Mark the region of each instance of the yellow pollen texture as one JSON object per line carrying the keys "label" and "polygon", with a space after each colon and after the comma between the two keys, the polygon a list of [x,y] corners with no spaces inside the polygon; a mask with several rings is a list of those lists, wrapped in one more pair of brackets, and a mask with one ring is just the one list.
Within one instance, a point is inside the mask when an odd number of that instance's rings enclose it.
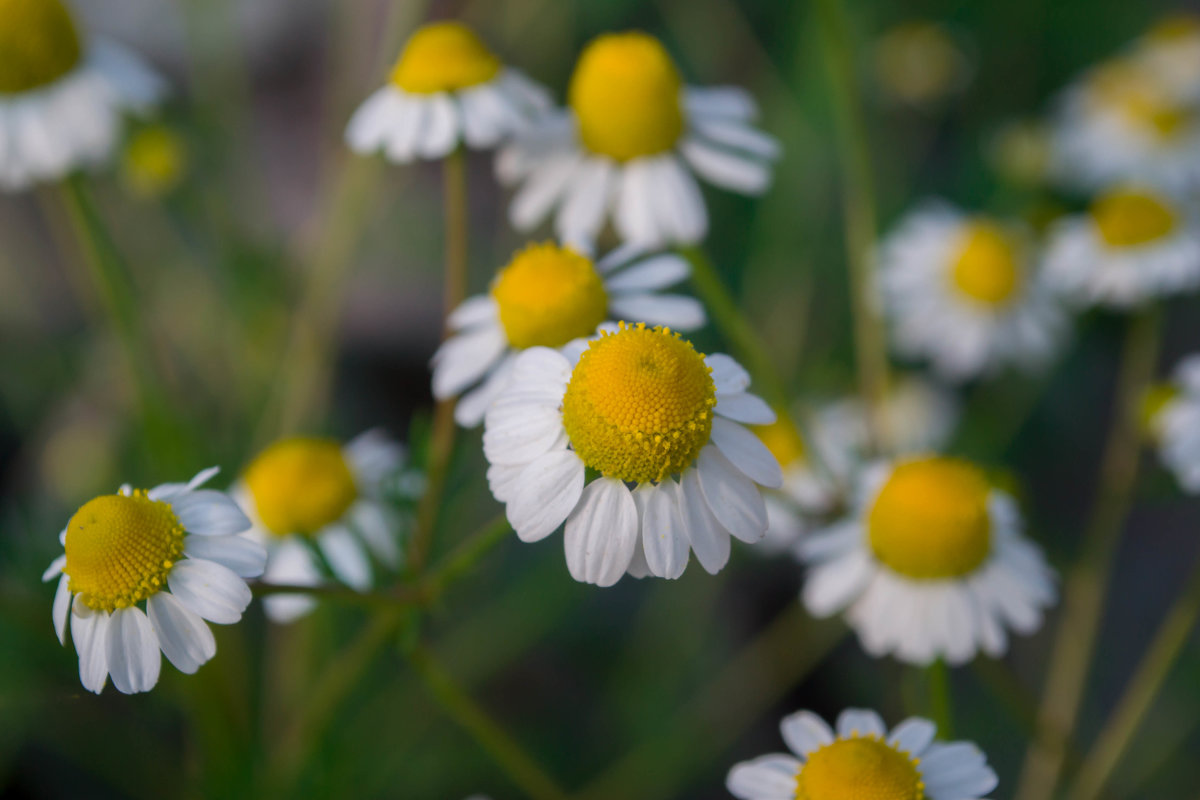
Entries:
{"label": "yellow pollen texture", "polygon": [[458,22],[440,22],[423,26],[412,35],[393,68],[391,79],[394,84],[405,91],[417,94],[430,94],[464,89],[490,81],[501,70],[501,63],[473,31]]}
{"label": "yellow pollen texture", "polygon": [[807,454],[804,442],[796,426],[786,414],[780,412],[775,423],[763,426],[754,426],[753,430],[784,469],[794,464],[803,463]]}
{"label": "yellow pollen texture", "polygon": [[684,112],[681,104],[682,78],[666,50],[656,38],[640,32],[601,35],[591,42],[581,54],[570,82],[567,100],[577,116],[581,141],[591,151],[622,162],[667,151],[673,147],[684,131]]}
{"label": "yellow pollen texture", "polygon": [[1006,304],[1018,290],[1022,278],[1017,245],[1014,237],[993,221],[981,219],[968,224],[963,232],[961,245],[952,267],[952,277],[954,284],[965,296],[982,305],[994,307]]}
{"label": "yellow pollen texture", "polygon": [[923,800],[926,796],[917,760],[913,759],[876,737],[854,737],[835,741],[812,753],[797,775],[796,800]]}
{"label": "yellow pollen texture", "polygon": [[1147,193],[1130,190],[1113,190],[1099,197],[1092,203],[1091,214],[1103,240],[1112,247],[1137,247],[1164,238],[1174,230],[1176,222],[1174,213],[1164,202]]}
{"label": "yellow pollen texture", "polygon": [[78,64],[82,52],[77,30],[69,12],[59,0],[0,0],[0,94],[14,94],[29,91],[49,84],[64,76]]}
{"label": "yellow pollen texture", "polygon": [[257,514],[263,525],[273,533],[282,536],[290,534],[314,535],[327,525],[340,519],[358,496],[353,475],[343,455],[341,446],[337,441],[317,438],[295,437],[276,441],[256,457],[245,471],[244,480],[253,497]]}
{"label": "yellow pollen texture", "polygon": [[109,495],[97,497],[80,508],[69,521],[65,542],[66,564],[63,572],[69,576],[69,588],[91,609],[110,612],[136,604],[161,590],[171,569],[183,554],[184,530],[169,504],[149,499],[145,491],[137,490],[131,496]]}
{"label": "yellow pollen texture", "polygon": [[602,280],[590,259],[570,248],[548,242],[530,245],[515,255],[511,262],[498,273],[491,290],[508,340],[513,347],[522,349],[534,346],[560,347],[573,339],[591,335],[606,316],[608,299]]}
{"label": "yellow pollen texture", "polygon": [[898,463],[881,489],[868,514],[869,541],[877,558],[897,573],[920,581],[958,577],[972,572],[986,559],[990,548],[991,525],[988,510],[989,485],[982,471],[970,463],[946,457],[929,457]]}
{"label": "yellow pollen texture", "polygon": [[635,483],[658,481],[682,471],[693,462],[709,439],[716,398],[709,366],[688,342],[666,328],[620,325],[620,331],[595,339],[583,354],[570,379],[563,401],[563,420],[571,445],[586,465],[609,477]]}

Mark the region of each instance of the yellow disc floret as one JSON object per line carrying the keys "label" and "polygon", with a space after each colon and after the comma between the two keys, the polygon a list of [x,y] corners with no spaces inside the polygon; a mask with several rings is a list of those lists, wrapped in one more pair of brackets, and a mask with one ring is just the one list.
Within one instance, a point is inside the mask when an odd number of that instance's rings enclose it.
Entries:
{"label": "yellow disc floret", "polygon": [[498,306],[499,317],[511,346],[522,349],[534,346],[560,347],[573,339],[592,334],[606,316],[608,298],[601,278],[590,259],[570,248],[548,243],[531,244],[521,251],[498,274],[490,291]]}
{"label": "yellow disc floret", "polygon": [[870,544],[877,558],[894,571],[914,579],[927,580],[958,577],[972,572],[985,560],[990,550],[991,527],[988,505],[990,487],[982,471],[967,462],[945,457],[928,457],[901,462],[895,466],[870,508],[867,523]]}
{"label": "yellow disc floret", "polygon": [[1175,214],[1164,201],[1153,195],[1142,191],[1120,189],[1107,192],[1094,201],[1091,208],[1091,214],[1103,240],[1112,247],[1137,247],[1164,238],[1174,230],[1176,223]]}
{"label": "yellow disc floret", "polygon": [[966,297],[982,305],[994,307],[1006,304],[1018,290],[1022,277],[1017,243],[1012,235],[993,221],[981,219],[968,224],[962,234],[958,254],[953,263],[951,275],[955,286]]}
{"label": "yellow disc floret", "polygon": [[313,535],[327,525],[340,519],[358,496],[353,474],[343,455],[341,446],[337,441],[317,438],[295,437],[278,441],[268,447],[251,462],[244,475],[245,483],[253,497],[257,515],[266,528],[277,535],[297,534]]}
{"label": "yellow disc floret", "polygon": [[762,426],[754,426],[753,430],[782,467],[786,468],[792,465],[804,462],[806,457],[806,448],[802,437],[796,426],[786,414],[780,413],[773,424]]}
{"label": "yellow disc floret", "polygon": [[69,588],[91,609],[110,612],[136,604],[161,590],[169,572],[183,552],[184,530],[168,502],[149,500],[145,491],[139,490],[127,495],[104,495],[91,500],[78,510],[68,524],[65,542],[66,564],[63,571],[69,576]]}
{"label": "yellow disc floret", "polygon": [[569,86],[568,101],[576,115],[583,144],[591,151],[622,162],[671,150],[684,131],[684,113],[681,103],[682,78],[666,50],[656,38],[640,32],[602,35],[591,42],[580,56]]}
{"label": "yellow disc floret", "polygon": [[0,0],[0,94],[15,94],[32,90],[54,82],[72,70],[80,61],[82,50],[77,30],[69,11],[59,0]]}
{"label": "yellow disc floret", "polygon": [[857,737],[836,740],[811,754],[796,776],[796,800],[921,800],[925,797],[924,786],[917,760],[873,736]]}
{"label": "yellow disc floret", "polygon": [[563,401],[563,422],[571,445],[586,465],[609,477],[631,482],[659,481],[684,469],[694,461],[709,438],[716,399],[709,366],[688,342],[666,328],[621,325],[619,331],[593,340],[572,373]]}
{"label": "yellow disc floret", "polygon": [[412,35],[393,68],[391,79],[394,84],[405,91],[417,94],[431,94],[439,92],[460,90],[490,81],[501,70],[501,63],[473,31],[458,22],[439,22],[426,25]]}

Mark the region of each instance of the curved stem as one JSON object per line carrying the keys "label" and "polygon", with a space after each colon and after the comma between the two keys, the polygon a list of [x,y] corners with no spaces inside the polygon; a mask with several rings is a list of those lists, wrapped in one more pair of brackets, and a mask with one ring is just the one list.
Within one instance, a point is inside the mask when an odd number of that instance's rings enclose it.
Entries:
{"label": "curved stem", "polygon": [[1098,488],[1090,524],[1083,538],[1080,555],[1065,582],[1063,607],[1049,663],[1039,716],[1037,736],[1027,753],[1016,795],[1024,800],[1050,800],[1057,786],[1071,735],[1081,704],[1103,610],[1105,594],[1121,532],[1132,503],[1133,489],[1139,465],[1140,443],[1137,419],[1141,396],[1153,377],[1159,346],[1159,313],[1155,308],[1143,312],[1130,321],[1116,388],[1114,417],[1102,461]]}

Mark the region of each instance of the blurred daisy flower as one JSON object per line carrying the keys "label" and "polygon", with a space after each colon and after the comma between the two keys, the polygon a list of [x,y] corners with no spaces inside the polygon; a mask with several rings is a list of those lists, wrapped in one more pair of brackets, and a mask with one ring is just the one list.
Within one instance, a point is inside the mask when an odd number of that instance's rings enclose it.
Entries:
{"label": "blurred daisy flower", "polygon": [[843,611],[867,652],[875,657],[891,654],[905,662],[926,665],[940,658],[951,664],[964,664],[981,651],[995,657],[1006,652],[1008,628],[1026,635],[1040,627],[1043,610],[1056,600],[1055,577],[1038,548],[1022,536],[1020,514],[1012,497],[990,486],[982,471],[970,463],[937,455],[879,463],[863,473],[855,510],[845,519],[803,541],[797,551],[810,565],[802,600],[813,615],[824,618]]}
{"label": "blurred daisy flower", "polygon": [[1166,16],[1136,41],[1131,56],[1144,64],[1149,72],[1155,75],[1173,95],[1185,103],[1200,101],[1200,17],[1182,11]]}
{"label": "blurred daisy flower", "polygon": [[1043,121],[1036,119],[1021,119],[1008,122],[995,131],[987,140],[985,155],[992,168],[998,175],[1012,183],[1022,186],[1039,186],[1045,183],[1050,175],[1052,155],[1052,142],[1049,128]]}
{"label": "blurred daisy flower", "polygon": [[178,187],[186,174],[189,158],[188,149],[182,137],[174,130],[162,123],[143,127],[132,134],[126,144],[121,165],[121,176],[126,186],[137,196],[146,199],[155,199],[163,197]]}
{"label": "blurred daisy flower", "polygon": [[564,523],[567,567],[576,581],[612,586],[626,573],[676,578],[685,571],[690,547],[706,570],[715,574],[729,560],[731,535],[749,543],[760,540],[768,524],[760,485],[774,489],[783,485],[780,466],[761,440],[739,423],[770,424],[776,416],[760,398],[748,393],[749,375],[726,355],[702,355],[676,333],[660,327],[622,324],[602,327],[599,337],[574,342],[561,352],[537,346],[526,351],[515,361],[509,385],[487,412],[483,443],[492,493],[505,504],[508,519],[523,542],[539,541]]}
{"label": "blurred daisy flower", "polygon": [[251,600],[251,591],[243,579],[260,575],[267,556],[260,546],[238,535],[251,524],[227,493],[199,488],[218,471],[214,468],[203,471],[186,484],[163,484],[147,491],[124,486],[115,494],[96,497],[77,510],[60,537],[65,552],[44,572],[43,581],[59,579],[51,616],[60,642],[64,642],[68,620],[79,659],[82,686],[100,694],[109,676],[118,691],[128,694],[151,690],[160,678],[161,653],[182,672],[191,674],[216,654],[215,640],[205,621],[226,625],[238,622]]}
{"label": "blurred daisy flower", "polygon": [[470,297],[449,315],[448,324],[455,333],[443,343],[433,358],[433,395],[439,399],[447,399],[475,385],[456,405],[455,416],[461,426],[474,427],[482,422],[487,407],[506,385],[517,355],[527,348],[538,346],[560,348],[572,340],[591,335],[600,323],[617,317],[689,331],[700,327],[707,321],[702,305],[693,298],[660,291],[689,277],[690,265],[676,254],[645,254],[628,247],[619,248],[597,261],[572,246],[547,242],[527,245],[494,278],[489,294]]}
{"label": "blurred daisy flower", "polygon": [[970,742],[935,743],[936,725],[927,719],[912,717],[888,731],[878,713],[869,710],[845,709],[838,717],[836,730],[811,711],[799,711],[782,719],[781,734],[791,753],[767,755],[735,765],[727,776],[727,789],[740,800],[932,800],[980,800],[999,784],[983,752]]}
{"label": "blurred daisy flower", "polygon": [[511,223],[520,230],[532,229],[556,209],[556,230],[562,239],[593,241],[610,217],[617,233],[625,241],[651,248],[669,244],[698,243],[707,232],[708,214],[694,174],[718,186],[747,195],[763,194],[771,182],[771,164],[781,153],[776,141],[750,125],[758,113],[754,101],[743,91],[733,87],[687,88],[670,55],[656,38],[640,32],[600,35],[584,49],[570,81],[567,110],[549,115],[500,152],[496,173],[505,184],[520,184],[510,210]]}
{"label": "blurred daisy flower", "polygon": [[[326,582],[326,563],[336,580],[363,592],[372,585],[371,556],[390,569],[398,566],[401,557],[398,534],[401,523],[398,513],[382,499],[386,479],[395,476],[404,462],[404,449],[381,432],[372,429],[344,445],[332,439],[299,437],[285,438],[271,444],[250,462],[233,492],[254,524],[248,536],[266,547],[268,558],[263,580],[272,584],[316,586]],[[279,594],[264,598],[264,610],[273,621],[285,623],[307,614],[316,603],[309,595]]]}
{"label": "blurred daisy flower", "polygon": [[1149,395],[1146,412],[1150,430],[1159,450],[1160,458],[1187,493],[1200,493],[1200,355],[1194,354],[1183,359],[1178,365],[1170,382],[1159,387]]}
{"label": "blurred daisy flower", "polygon": [[759,544],[759,549],[768,554],[776,554],[790,549],[808,529],[811,520],[830,511],[838,497],[837,487],[823,466],[814,462],[811,453],[795,423],[786,414],[779,414],[777,420],[770,425],[756,426],[752,428],[781,466],[783,479],[782,487],[765,495],[768,524],[767,532]]}
{"label": "blurred daisy flower", "polygon": [[1200,285],[1200,238],[1180,204],[1161,192],[1140,187],[1116,187],[1095,197],[1088,212],[1060,220],[1052,227],[1044,256],[1044,274],[1049,285],[1066,299],[1081,306],[1105,306],[1124,310],[1158,297],[1191,290]]}
{"label": "blurred daisy flower", "polygon": [[9,191],[22,190],[36,183],[54,181],[79,168],[105,162],[111,158],[118,145],[121,116],[126,111],[143,112],[159,100],[166,86],[139,58],[114,43],[98,38],[90,40],[78,30],[70,10],[59,0],[0,0],[0,144],[0,188]]}
{"label": "blurred daisy flower", "polygon": [[964,89],[969,82],[972,71],[970,61],[950,30],[942,24],[926,21],[912,21],[893,26],[880,36],[874,46],[874,68],[876,82],[888,99],[914,106],[931,106]]}
{"label": "blurred daisy flower", "polygon": [[1063,326],[1062,315],[1036,274],[1031,244],[1022,229],[985,216],[969,216],[946,203],[930,202],[910,213],[880,245],[880,279],[886,313],[892,323],[896,349],[906,356],[928,359],[937,373],[947,380],[962,381],[994,373],[1007,364],[1029,367],[1044,363],[1053,350]]}
{"label": "blurred daisy flower", "polygon": [[521,129],[550,106],[549,97],[545,90],[518,70],[503,65],[474,32],[460,23],[450,21],[425,24],[410,37],[391,73],[389,82],[370,96],[354,113],[346,130],[346,142],[352,150],[362,155],[380,152],[391,162],[406,163],[416,159],[441,159],[462,143],[473,149],[489,149]]}

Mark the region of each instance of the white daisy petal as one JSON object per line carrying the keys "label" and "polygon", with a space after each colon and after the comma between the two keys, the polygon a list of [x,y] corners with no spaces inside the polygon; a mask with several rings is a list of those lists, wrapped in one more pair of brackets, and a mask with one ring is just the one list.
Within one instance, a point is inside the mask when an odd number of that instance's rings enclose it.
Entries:
{"label": "white daisy petal", "polygon": [[42,582],[48,582],[57,578],[62,574],[66,561],[66,556],[62,555],[53,560],[42,575]]}
{"label": "white daisy petal", "polygon": [[158,638],[147,616],[140,608],[132,607],[115,610],[111,615],[107,640],[107,663],[114,687],[124,695],[148,691],[157,683],[161,667],[161,661]]}
{"label": "white daisy petal", "polygon": [[681,145],[681,152],[693,169],[702,177],[715,185],[743,194],[753,196],[761,195],[769,188],[771,181],[771,169],[763,163],[711,145],[698,139],[689,139]]}
{"label": "white daisy petal", "polygon": [[790,750],[798,756],[807,756],[834,740],[834,733],[828,724],[820,717],[810,711],[799,711],[784,718],[781,722],[781,733]]}
{"label": "white daisy petal", "polygon": [[748,372],[730,356],[719,353],[705,355],[705,361],[711,369],[711,374],[719,400],[721,395],[744,393],[750,384],[750,377]]}
{"label": "white daisy petal", "polygon": [[601,477],[586,487],[576,508],[567,519],[564,536],[568,570],[576,580],[604,587],[614,585],[627,570],[633,556],[639,530],[637,509],[629,489],[619,480]]}
{"label": "white daisy petal", "polygon": [[846,709],[839,716],[836,729],[839,737],[844,738],[855,736],[867,736],[883,738],[887,732],[882,720],[875,711],[856,709]]}
{"label": "white daisy petal", "polygon": [[613,293],[644,292],[662,289],[676,284],[686,279],[691,273],[690,264],[680,256],[673,254],[662,254],[636,263],[606,279],[605,284],[606,289]]}
{"label": "white daisy petal", "polygon": [[265,568],[267,557],[266,549],[258,543],[244,536],[201,536],[191,535],[184,538],[184,554],[191,558],[202,559],[215,562],[228,568],[243,578],[252,578],[260,576]]}
{"label": "white daisy petal", "polygon": [[912,717],[903,721],[893,729],[888,739],[889,743],[914,757],[919,757],[933,741],[936,734],[936,725],[928,720],[916,717]]}
{"label": "white daisy petal", "polygon": [[766,529],[766,511],[764,501],[756,485],[730,463],[717,447],[707,444],[701,451],[698,460],[699,481],[707,504],[713,515],[730,534],[748,543],[753,543],[761,539]]}
{"label": "white daisy petal", "polygon": [[72,638],[79,656],[81,684],[89,691],[98,694],[103,690],[108,674],[108,647],[110,616],[105,612],[94,611],[85,605],[77,595],[72,606],[71,619],[71,630]]}
{"label": "white daisy petal", "polygon": [[439,348],[432,360],[434,366],[432,388],[435,398],[445,399],[456,395],[480,379],[499,359],[509,344],[502,327],[497,324],[480,326],[448,338]]}
{"label": "white daisy petal", "polygon": [[181,673],[192,674],[216,654],[216,641],[207,624],[196,614],[185,607],[177,598],[166,592],[160,592],[148,598],[147,605],[149,620],[157,636],[159,645],[164,655]]}
{"label": "white daisy petal", "polygon": [[687,565],[689,549],[689,544],[679,510],[676,484],[669,478],[657,485],[643,483],[633,493],[640,521],[642,547],[648,569],[654,575],[669,579],[676,579],[682,575]]}
{"label": "white daisy petal", "polygon": [[69,588],[69,576],[61,575],[57,586],[52,608],[52,618],[54,626],[60,645],[64,644],[68,615],[72,597]]}
{"label": "white daisy petal", "polygon": [[718,416],[713,419],[711,432],[712,442],[728,460],[750,479],[769,488],[781,488],[783,483],[782,471],[777,460],[761,439],[740,425]]}
{"label": "white daisy petal", "polygon": [[168,576],[168,585],[171,591],[187,608],[205,619],[218,624],[232,624],[239,620],[252,598],[250,588],[231,570],[214,562],[197,559],[185,559],[174,566]]}
{"label": "white daisy petal", "polygon": [[720,395],[715,410],[717,414],[737,422],[755,425],[770,425],[776,421],[776,414],[765,401],[755,395],[746,393]]}
{"label": "white daisy petal", "polygon": [[203,536],[224,536],[240,533],[250,528],[252,523],[227,493],[211,490],[198,490],[182,493],[171,498],[170,503],[172,510],[185,530],[192,534]]}
{"label": "white daisy petal", "polygon": [[427,98],[428,118],[425,129],[417,145],[417,153],[426,159],[439,159],[450,153],[457,144],[459,126],[457,109],[447,93],[436,93]]}
{"label": "white daisy petal", "polygon": [[627,294],[613,296],[610,300],[610,306],[615,315],[628,322],[644,322],[654,325],[662,325],[681,331],[690,331],[701,327],[707,322],[703,305],[694,298],[680,295],[662,294]]}
{"label": "white daisy petal", "polygon": [[451,330],[462,330],[493,322],[497,319],[497,307],[493,298],[489,295],[478,295],[466,299],[447,316],[446,323]]}
{"label": "white daisy petal", "polygon": [[706,571],[715,575],[724,567],[730,557],[731,545],[729,532],[722,527],[709,509],[700,484],[699,470],[692,468],[682,473],[680,489],[677,493],[680,515],[687,535],[698,560]]}
{"label": "white daisy petal", "polygon": [[338,580],[358,591],[366,591],[373,584],[370,563],[362,543],[344,524],[333,524],[323,529],[317,536],[317,545]]}
{"label": "white daisy petal", "polygon": [[586,242],[594,241],[602,228],[609,203],[609,197],[616,180],[616,167],[610,160],[601,158],[589,158],[584,161],[568,189],[561,209],[556,220],[556,231],[563,240],[579,239]]}
{"label": "white daisy petal", "polygon": [[741,150],[763,159],[772,160],[781,156],[781,147],[776,139],[743,123],[727,119],[708,118],[696,120],[695,129],[705,139],[737,150]]}
{"label": "white daisy petal", "polygon": [[544,454],[525,467],[516,481],[515,488],[506,508],[507,517],[521,541],[534,542],[546,537],[560,526],[579,502],[584,488],[585,470],[583,463],[573,451],[561,450]]}
{"label": "white daisy petal", "polygon": [[689,114],[701,118],[724,118],[736,120],[751,120],[757,116],[757,104],[748,92],[738,87],[727,86],[709,87],[696,87],[688,86],[684,94],[684,102]]}
{"label": "white daisy petal", "polygon": [[796,776],[801,766],[800,762],[790,756],[779,754],[772,754],[735,765],[731,770],[726,781],[726,788],[732,795],[743,800],[793,800],[797,789]]}

